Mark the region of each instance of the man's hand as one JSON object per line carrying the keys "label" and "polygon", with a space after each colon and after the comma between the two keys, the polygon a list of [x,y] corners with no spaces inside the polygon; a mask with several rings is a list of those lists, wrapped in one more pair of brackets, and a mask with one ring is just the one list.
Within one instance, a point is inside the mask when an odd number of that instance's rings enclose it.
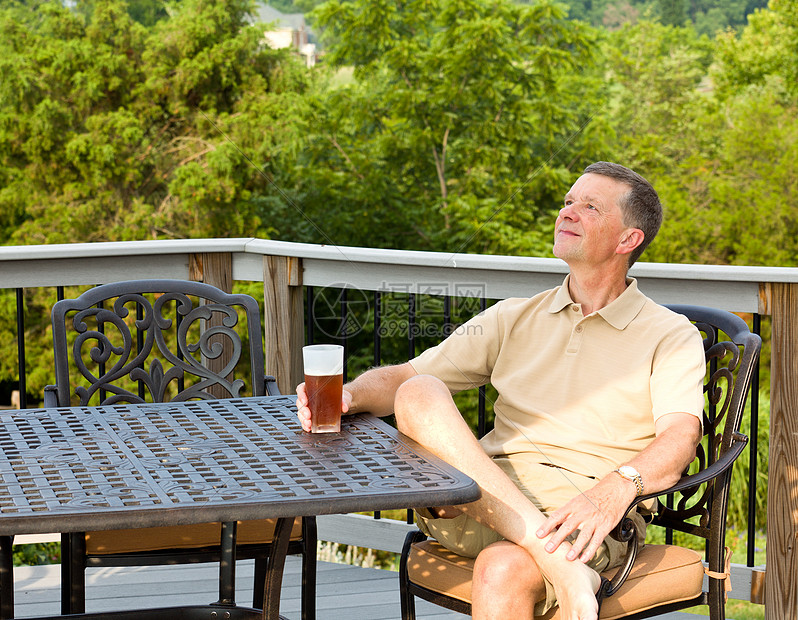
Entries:
{"label": "man's hand", "polygon": [[[552,534],[544,547],[551,553],[573,532],[581,530],[566,557],[572,560],[578,558],[585,563],[595,554],[602,542],[624,515],[627,508],[637,495],[635,484],[616,473],[610,473],[591,489],[573,499],[561,508],[551,513],[536,533],[540,539]],[[685,412],[674,412],[658,418],[655,423],[656,438],[628,464],[636,468],[644,480],[646,493],[663,491],[677,482],[685,469],[695,457],[695,449],[702,436],[701,423],[697,417]]]}
{"label": "man's hand", "polygon": [[[308,406],[308,398],[304,382],[298,385],[296,389],[297,397],[297,410],[298,418],[303,430],[310,432],[312,427],[311,416],[311,412]],[[342,413],[346,414],[349,410],[352,400],[352,395],[345,388],[342,393]]]}
{"label": "man's hand", "polygon": [[579,533],[566,557],[570,560],[579,559],[586,563],[593,557],[604,540],[624,515],[627,508],[636,496],[636,490],[633,483],[612,472],[592,488],[576,496],[561,508],[552,512],[536,533],[540,539],[552,534],[544,548],[549,552],[554,552],[566,538],[579,529]]}

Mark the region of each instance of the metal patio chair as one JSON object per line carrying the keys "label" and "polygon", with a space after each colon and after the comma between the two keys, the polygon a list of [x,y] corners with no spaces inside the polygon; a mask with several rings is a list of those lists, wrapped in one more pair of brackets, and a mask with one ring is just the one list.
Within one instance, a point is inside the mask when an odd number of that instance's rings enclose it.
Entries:
{"label": "metal patio chair", "polygon": [[[265,377],[260,312],[257,302],[251,296],[227,294],[208,284],[177,280],[146,280],[112,283],[90,289],[77,298],[58,301],[52,311],[56,384],[45,388],[45,407],[228,398],[280,394],[274,377]],[[87,567],[155,565],[219,561],[220,523],[185,526],[62,534],[62,613],[81,613],[85,611],[85,571]],[[236,554],[239,559],[255,558],[253,606],[262,609],[266,567],[275,520],[239,522]],[[302,620],[315,620],[316,557],[316,519],[304,518],[296,520],[288,553],[302,555]]]}
{"label": "metal patio chair", "polygon": [[[706,571],[702,562],[704,554],[672,544],[648,544],[639,549],[633,521],[625,517],[612,535],[629,545],[623,566],[602,573],[602,585],[598,594],[601,619],[643,618],[699,605],[708,605],[712,620],[725,619],[726,586],[730,587],[728,561],[724,549],[727,509],[733,463],[746,446],[749,438],[739,432],[745,404],[761,346],[760,337],[751,333],[743,320],[728,312],[700,306],[668,306],[689,318],[703,334],[707,365],[705,384],[704,436],[695,461],[677,484],[662,493],[642,495],[629,506],[627,514],[646,499],[671,497],[673,504],[661,502],[651,524],[696,536],[706,548]],[[407,535],[400,563],[400,587],[403,620],[415,619],[415,596],[465,614],[471,614],[471,583],[474,560],[456,555],[416,530]],[[559,608],[555,607],[542,617],[548,620],[559,619]],[[708,589],[702,588],[705,573],[708,577]]]}

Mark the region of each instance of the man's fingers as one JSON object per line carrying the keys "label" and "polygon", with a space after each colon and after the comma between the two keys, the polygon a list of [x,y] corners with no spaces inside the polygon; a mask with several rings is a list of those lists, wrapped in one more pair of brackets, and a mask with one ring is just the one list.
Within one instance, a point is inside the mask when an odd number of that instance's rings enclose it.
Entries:
{"label": "man's fingers", "polygon": [[574,560],[579,556],[583,549],[587,550],[590,548],[585,549],[585,546],[592,542],[592,536],[593,532],[589,529],[583,527],[579,530],[579,534],[573,542],[571,548],[566,556],[568,560]]}
{"label": "man's fingers", "polygon": [[552,511],[537,531],[536,534],[540,539],[544,538],[557,529],[565,519],[564,515],[558,511]]}
{"label": "man's fingers", "polygon": [[307,395],[304,383],[300,383],[296,388],[297,398],[297,416],[303,430],[310,431],[312,426],[311,421],[311,413],[307,405]]}
{"label": "man's fingers", "polygon": [[307,404],[307,395],[304,382],[299,384],[296,388],[297,400],[297,405],[299,409]]}
{"label": "man's fingers", "polygon": [[347,413],[351,405],[352,399],[352,394],[346,390],[342,390],[342,412]]}
{"label": "man's fingers", "polygon": [[590,561],[595,555],[602,543],[604,539],[594,536],[594,537],[590,544],[584,551],[580,557],[580,561],[586,563]]}
{"label": "man's fingers", "polygon": [[551,534],[549,540],[546,542],[545,547],[546,551],[553,552],[564,542],[571,533],[575,531],[578,525],[571,519],[564,519]]}

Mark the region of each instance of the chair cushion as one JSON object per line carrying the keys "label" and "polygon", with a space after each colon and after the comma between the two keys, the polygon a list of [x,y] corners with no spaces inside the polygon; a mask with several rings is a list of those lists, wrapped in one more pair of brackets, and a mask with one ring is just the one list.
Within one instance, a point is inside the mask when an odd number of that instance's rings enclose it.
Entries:
{"label": "chair cushion", "polygon": [[[220,523],[206,523],[178,526],[171,526],[135,529],[125,529],[90,532],[86,532],[86,543],[87,555],[104,555],[143,552],[165,549],[186,549],[218,546],[220,542]],[[274,519],[238,522],[237,535],[237,544],[264,544],[272,541],[276,523]],[[301,518],[296,518],[291,533],[291,540],[300,540],[302,535]]]}
{"label": "chair cushion", "polygon": [[[673,545],[646,545],[639,553],[634,566],[626,582],[616,594],[604,600],[599,617],[603,620],[610,620],[655,607],[659,604],[689,600],[701,595],[704,572],[701,555],[694,551]],[[408,573],[411,581],[428,589],[470,603],[472,575],[474,560],[454,554],[431,539],[412,545],[408,562]],[[559,608],[554,608],[541,618],[547,620],[559,620]],[[601,574],[610,579],[618,569],[611,569]]]}

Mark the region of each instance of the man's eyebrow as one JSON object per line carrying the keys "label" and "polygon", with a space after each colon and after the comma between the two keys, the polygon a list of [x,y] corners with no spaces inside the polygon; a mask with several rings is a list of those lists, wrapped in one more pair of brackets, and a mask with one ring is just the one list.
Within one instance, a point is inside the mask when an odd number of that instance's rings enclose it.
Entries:
{"label": "man's eyebrow", "polygon": [[[584,196],[580,199],[587,203],[591,204],[595,206],[601,206],[601,199],[597,196],[587,195],[589,196]],[[569,191],[563,199],[564,201],[569,199],[573,200],[577,199]]]}

